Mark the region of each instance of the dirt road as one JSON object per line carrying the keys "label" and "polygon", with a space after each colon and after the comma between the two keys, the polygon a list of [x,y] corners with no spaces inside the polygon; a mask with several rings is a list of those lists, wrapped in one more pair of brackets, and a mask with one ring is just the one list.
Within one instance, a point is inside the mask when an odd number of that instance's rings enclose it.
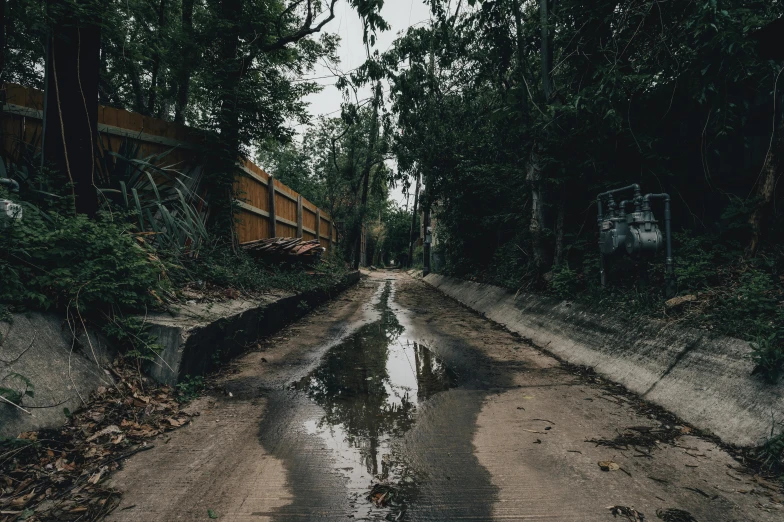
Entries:
{"label": "dirt road", "polygon": [[[220,393],[199,400],[192,407],[200,412],[191,425],[157,441],[155,448],[132,457],[112,480],[124,493],[122,504],[107,520],[124,521],[225,520],[233,521],[346,520],[477,520],[613,521],[610,506],[624,506],[645,514],[645,520],[698,521],[781,521],[784,517],[781,501],[714,443],[689,434],[689,429],[655,413],[622,391],[559,364],[556,360],[406,274],[375,271],[336,301],[320,308],[235,362],[218,380]],[[367,499],[372,487],[377,505]]]}

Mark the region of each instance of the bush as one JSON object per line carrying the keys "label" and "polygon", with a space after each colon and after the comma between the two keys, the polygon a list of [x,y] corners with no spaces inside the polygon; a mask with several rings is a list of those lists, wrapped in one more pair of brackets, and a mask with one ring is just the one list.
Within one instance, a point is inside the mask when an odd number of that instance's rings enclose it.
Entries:
{"label": "bush", "polygon": [[768,336],[775,330],[777,321],[781,318],[780,297],[781,290],[771,274],[753,266],[740,267],[741,273],[727,273],[727,280],[719,291],[719,298],[714,310],[709,314],[709,318],[721,333],[746,338],[750,335],[761,334]]}
{"label": "bush", "polygon": [[575,271],[570,269],[568,265],[565,263],[559,266],[553,268],[552,278],[550,282],[550,290],[558,296],[558,297],[563,298],[574,296],[579,286],[578,273]]}
{"label": "bush", "polygon": [[768,381],[772,383],[777,383],[784,370],[784,345],[778,331],[764,335],[759,335],[756,342],[749,343],[752,349],[750,356],[755,363],[755,368],[754,373],[761,375]]}
{"label": "bush", "polygon": [[123,220],[104,214],[94,221],[84,216],[67,216],[55,213],[42,214],[34,207],[25,204],[24,219],[0,232],[0,299],[3,303],[35,309],[65,308],[72,307],[81,314],[96,310],[111,311],[119,309],[140,310],[159,302],[158,293],[167,286],[165,266],[142,239],[132,234],[132,227]]}

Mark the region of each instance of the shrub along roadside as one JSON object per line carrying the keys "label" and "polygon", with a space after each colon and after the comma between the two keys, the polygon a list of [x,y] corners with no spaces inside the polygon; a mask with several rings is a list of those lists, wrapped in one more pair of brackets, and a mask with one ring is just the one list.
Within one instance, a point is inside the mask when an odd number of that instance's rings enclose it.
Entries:
{"label": "shrub along roadside", "polygon": [[[56,312],[65,316],[75,332],[89,325],[98,328],[136,367],[141,360],[156,360],[161,349],[142,318],[150,311],[166,309],[184,299],[181,289],[187,285],[224,289],[223,297],[254,296],[274,288],[297,292],[332,284],[347,272],[342,264],[331,260],[307,270],[299,266],[268,266],[205,236],[198,248],[181,248],[182,244],[193,245],[191,240],[183,242],[158,241],[158,234],[138,230],[139,221],[134,211],[103,211],[94,220],[68,213],[68,205],[49,205],[46,212],[14,195],[24,208],[24,218],[0,229],[0,308],[7,320],[9,311],[39,310]],[[17,404],[32,388],[16,378],[13,386],[0,384],[2,396]]]}

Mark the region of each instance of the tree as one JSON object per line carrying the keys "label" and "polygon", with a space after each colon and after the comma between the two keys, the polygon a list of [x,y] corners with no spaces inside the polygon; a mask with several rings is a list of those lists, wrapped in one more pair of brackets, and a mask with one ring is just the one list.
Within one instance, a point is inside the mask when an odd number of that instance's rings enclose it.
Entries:
{"label": "tree", "polygon": [[47,45],[47,70],[45,128],[43,150],[45,159],[58,170],[66,174],[72,185],[76,211],[94,218],[98,209],[98,198],[94,183],[95,165],[95,151],[97,144],[97,119],[98,107],[99,59],[101,35],[100,20],[101,8],[86,1],[49,0],[50,35]]}

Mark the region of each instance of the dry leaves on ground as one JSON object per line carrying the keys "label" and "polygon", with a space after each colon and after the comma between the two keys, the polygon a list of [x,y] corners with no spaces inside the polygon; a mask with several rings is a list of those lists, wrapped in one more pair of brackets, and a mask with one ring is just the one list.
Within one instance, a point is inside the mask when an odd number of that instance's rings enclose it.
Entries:
{"label": "dry leaves on ground", "polygon": [[121,466],[122,460],[137,452],[152,448],[151,440],[159,434],[185,425],[190,420],[176,400],[174,390],[168,387],[153,387],[141,381],[133,371],[116,362],[111,369],[117,381],[116,386],[99,388],[92,396],[88,407],[72,415],[69,422],[62,429],[22,433],[15,439],[0,442],[0,522],[23,520],[32,522],[65,521],[91,521],[100,519],[115,508],[119,501],[119,494],[104,485],[106,478]]}

